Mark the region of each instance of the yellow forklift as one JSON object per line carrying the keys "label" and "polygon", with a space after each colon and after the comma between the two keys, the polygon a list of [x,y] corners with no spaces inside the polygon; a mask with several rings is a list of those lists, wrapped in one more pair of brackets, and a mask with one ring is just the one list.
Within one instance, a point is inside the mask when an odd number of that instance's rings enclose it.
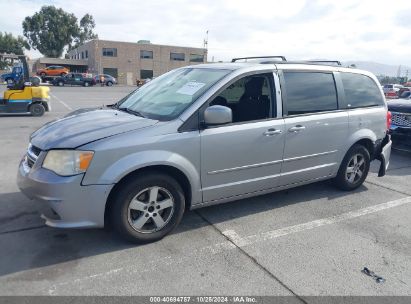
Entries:
{"label": "yellow forklift", "polygon": [[4,92],[2,100],[0,97],[0,113],[15,114],[19,113],[30,114],[33,116],[42,116],[47,111],[51,110],[49,102],[49,87],[40,86],[40,80],[36,78],[30,79],[26,57],[22,55],[0,54],[0,57],[4,59],[11,59],[14,61],[12,62],[19,61],[22,67],[22,73],[16,77],[16,81],[7,85],[7,90]]}

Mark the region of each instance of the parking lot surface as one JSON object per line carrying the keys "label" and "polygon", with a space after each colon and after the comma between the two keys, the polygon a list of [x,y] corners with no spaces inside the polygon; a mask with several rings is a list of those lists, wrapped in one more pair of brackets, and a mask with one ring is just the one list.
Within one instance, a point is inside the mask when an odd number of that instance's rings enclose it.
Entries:
{"label": "parking lot surface", "polygon": [[[318,295],[411,295],[411,219],[411,154],[393,151],[388,176],[377,178],[378,161],[374,162],[370,173],[364,185],[354,192],[343,192],[334,188],[330,182],[322,182],[289,190],[188,212],[177,230],[159,242],[138,246],[124,242],[106,230],[62,230],[46,227],[40,216],[43,205],[26,198],[17,188],[15,178],[19,161],[27,149],[29,135],[46,122],[59,118],[75,109],[101,106],[113,103],[135,88],[117,86],[113,87],[51,87],[52,111],[39,118],[27,116],[0,116],[0,295],[264,295],[291,295],[300,297]],[[384,278],[383,284],[360,272],[365,266]]]}

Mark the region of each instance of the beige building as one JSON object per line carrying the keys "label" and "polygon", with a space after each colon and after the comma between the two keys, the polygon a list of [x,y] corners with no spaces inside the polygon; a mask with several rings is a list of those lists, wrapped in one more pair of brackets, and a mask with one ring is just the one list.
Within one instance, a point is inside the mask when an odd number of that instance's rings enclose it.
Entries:
{"label": "beige building", "polygon": [[176,68],[188,65],[203,63],[207,61],[207,50],[203,48],[197,48],[174,46],[151,44],[150,41],[143,40],[136,43],[101,40],[96,39],[90,41],[68,53],[69,60],[80,60],[87,63],[89,72],[95,74],[108,74],[117,78],[120,84],[126,84],[130,85],[135,84],[139,80],[155,77]]}

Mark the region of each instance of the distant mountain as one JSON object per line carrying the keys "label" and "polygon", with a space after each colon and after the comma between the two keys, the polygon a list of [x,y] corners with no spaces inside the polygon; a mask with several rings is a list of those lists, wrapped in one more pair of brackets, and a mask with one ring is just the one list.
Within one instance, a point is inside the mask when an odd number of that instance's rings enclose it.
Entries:
{"label": "distant mountain", "polygon": [[[363,61],[347,61],[341,63],[345,66],[348,66],[352,64],[355,64],[357,68],[365,70],[371,72],[376,75],[395,76],[397,76],[399,66],[390,65],[373,62]],[[406,76],[407,72],[406,72],[408,69],[408,77],[411,77],[411,67],[401,65],[401,69],[400,76]]]}

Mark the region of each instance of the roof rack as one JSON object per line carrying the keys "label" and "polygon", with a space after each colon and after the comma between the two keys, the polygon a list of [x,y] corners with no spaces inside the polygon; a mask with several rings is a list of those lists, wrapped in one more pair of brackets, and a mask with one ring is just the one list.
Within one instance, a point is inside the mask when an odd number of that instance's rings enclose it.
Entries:
{"label": "roof rack", "polygon": [[306,61],[311,63],[326,64],[335,64],[339,66],[342,66],[341,62],[337,60],[308,60],[310,61]]}
{"label": "roof rack", "polygon": [[234,58],[230,61],[233,62],[235,62],[239,60],[258,59],[263,59],[274,58],[281,59],[281,61],[287,61],[285,57],[283,56],[257,56],[255,57],[248,57]]}

